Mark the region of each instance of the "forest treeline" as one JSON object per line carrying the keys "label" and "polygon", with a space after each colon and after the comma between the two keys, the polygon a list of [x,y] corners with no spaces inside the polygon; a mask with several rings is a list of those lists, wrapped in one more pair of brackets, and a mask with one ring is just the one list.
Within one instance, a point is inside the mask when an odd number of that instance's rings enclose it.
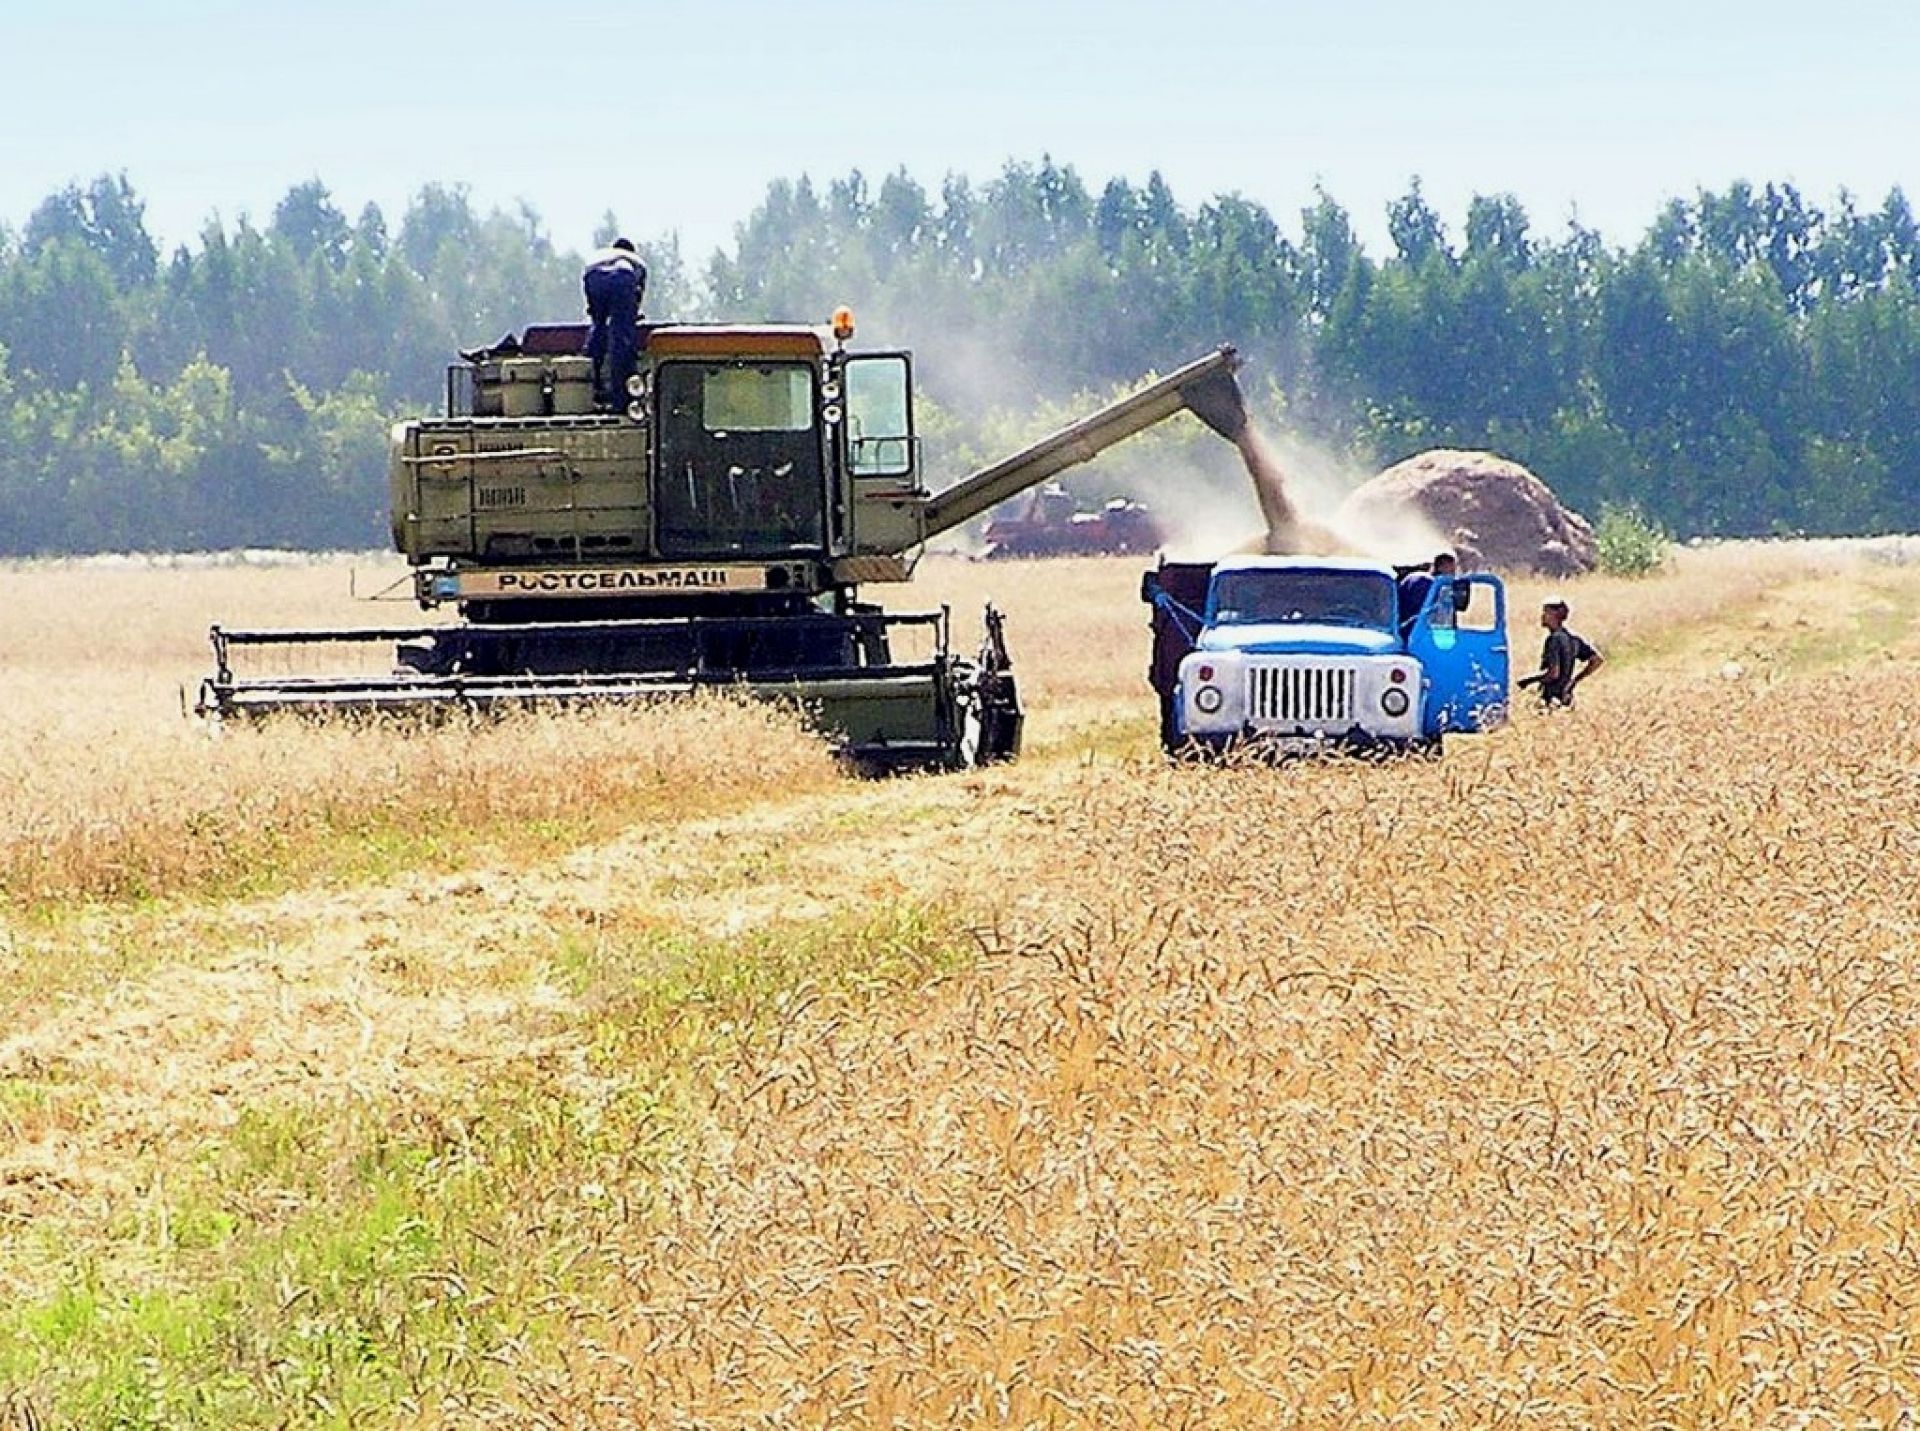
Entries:
{"label": "forest treeline", "polygon": [[[1044,161],[929,189],[911,177],[776,180],[724,249],[690,267],[674,238],[635,234],[652,271],[645,308],[654,316],[817,321],[841,301],[857,307],[862,342],[917,349],[933,466],[949,472],[1005,431],[1231,340],[1248,355],[1253,389],[1271,421],[1367,470],[1430,446],[1490,447],[1529,464],[1576,506],[1632,505],[1680,534],[1832,533],[1913,528],[1920,488],[1920,231],[1900,190],[1869,206],[1844,193],[1822,208],[1785,183],[1676,197],[1632,246],[1613,245],[1576,223],[1544,233],[1512,196],[1476,196],[1457,233],[1413,185],[1387,212],[1390,252],[1367,253],[1345,208],[1323,192],[1288,230],[1264,207],[1234,194],[1184,206],[1159,176],[1090,188],[1071,168]],[[163,254],[146,228],[142,200],[124,177],[105,176],[49,196],[17,230],[0,228],[0,554],[381,544],[385,529],[385,428],[395,416],[435,410],[455,351],[525,324],[579,314],[579,251],[558,247],[531,209],[479,211],[460,186],[428,185],[394,221],[371,204],[350,220],[317,179],[291,187],[265,223],[209,221],[195,242]],[[611,213],[590,240],[613,236]]]}

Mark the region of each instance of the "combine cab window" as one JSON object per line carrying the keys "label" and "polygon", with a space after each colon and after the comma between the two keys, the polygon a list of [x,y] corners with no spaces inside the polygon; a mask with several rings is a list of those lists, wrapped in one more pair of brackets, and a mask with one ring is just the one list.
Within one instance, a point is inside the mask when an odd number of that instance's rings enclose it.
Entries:
{"label": "combine cab window", "polygon": [[805,364],[670,362],[658,375],[659,469],[653,486],[659,554],[669,557],[744,557],[789,555],[824,550],[825,485],[813,370]]}
{"label": "combine cab window", "polygon": [[1355,571],[1256,569],[1222,572],[1215,580],[1213,592],[1213,620],[1223,623],[1320,623],[1394,630],[1397,617],[1396,587],[1383,575]]}
{"label": "combine cab window", "polygon": [[909,475],[914,467],[909,365],[905,355],[889,354],[850,358],[845,365],[847,435],[850,470],[855,477],[892,477]]}
{"label": "combine cab window", "polygon": [[789,366],[765,368],[724,367],[705,369],[702,379],[702,424],[709,433],[748,432],[791,432],[808,430],[813,426],[811,373],[807,368]]}

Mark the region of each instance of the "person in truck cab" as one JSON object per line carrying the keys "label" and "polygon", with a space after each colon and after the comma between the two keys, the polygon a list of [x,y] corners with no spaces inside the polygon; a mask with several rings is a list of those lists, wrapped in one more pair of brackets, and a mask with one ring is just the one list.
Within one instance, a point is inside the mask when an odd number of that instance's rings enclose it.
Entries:
{"label": "person in truck cab", "polygon": [[618,408],[625,406],[627,378],[634,372],[637,358],[637,322],[647,273],[631,240],[621,236],[591,258],[583,274],[583,286],[591,327],[585,351],[593,365],[595,400],[601,407]]}
{"label": "person in truck cab", "polygon": [[1517,682],[1520,687],[1538,686],[1544,706],[1571,706],[1576,686],[1604,664],[1604,657],[1589,643],[1565,626],[1571,609],[1563,599],[1550,599],[1542,606],[1541,625],[1548,632],[1543,644],[1540,671]]}
{"label": "person in truck cab", "polygon": [[1457,570],[1457,559],[1452,552],[1437,553],[1426,568],[1416,568],[1401,579],[1398,590],[1398,607],[1400,624],[1403,636],[1410,631],[1426,604],[1435,581],[1453,578]]}

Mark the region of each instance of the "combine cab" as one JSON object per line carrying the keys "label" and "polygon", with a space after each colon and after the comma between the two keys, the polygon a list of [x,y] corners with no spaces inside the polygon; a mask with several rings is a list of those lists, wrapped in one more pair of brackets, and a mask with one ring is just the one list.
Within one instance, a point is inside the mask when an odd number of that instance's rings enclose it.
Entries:
{"label": "combine cab", "polygon": [[[801,703],[856,764],[870,769],[946,768],[1013,757],[1023,721],[999,617],[990,607],[977,653],[955,651],[947,611],[892,615],[860,598],[863,585],[907,581],[924,542],[1180,410],[1192,410],[1230,439],[1245,425],[1233,350],[1224,347],[938,494],[921,480],[908,353],[848,351],[852,317],[841,309],[832,327],[641,324],[641,357],[623,411],[595,411],[581,325],[545,325],[473,353],[449,372],[446,415],[395,427],[390,460],[393,541],[412,566],[415,598],[437,623],[352,630],[212,630],[216,670],[202,685],[198,710],[222,719],[284,711],[369,712],[589,700],[636,700],[719,686]],[[323,649],[329,674],[300,672]]]}

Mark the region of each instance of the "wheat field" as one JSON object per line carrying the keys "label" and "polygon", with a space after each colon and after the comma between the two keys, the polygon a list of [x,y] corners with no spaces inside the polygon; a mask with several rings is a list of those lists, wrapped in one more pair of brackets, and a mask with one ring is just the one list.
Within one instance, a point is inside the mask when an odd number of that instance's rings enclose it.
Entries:
{"label": "wheat field", "polygon": [[[1610,655],[1576,709],[1451,744],[1442,761],[1170,769],[1155,754],[1138,561],[929,562],[889,606],[1002,604],[1030,713],[1027,758],[987,772],[866,784],[844,779],[792,713],[723,703],[404,731],[290,726],[210,735],[179,716],[176,688],[200,675],[208,620],[361,621],[338,561],[255,568],[29,565],[0,569],[0,689],[0,1426],[1902,1426],[1920,1404],[1920,571],[1852,548],[1779,545],[1686,551],[1658,578],[1572,582],[1573,624]],[[1516,660],[1525,668],[1540,587],[1513,590]]]}

